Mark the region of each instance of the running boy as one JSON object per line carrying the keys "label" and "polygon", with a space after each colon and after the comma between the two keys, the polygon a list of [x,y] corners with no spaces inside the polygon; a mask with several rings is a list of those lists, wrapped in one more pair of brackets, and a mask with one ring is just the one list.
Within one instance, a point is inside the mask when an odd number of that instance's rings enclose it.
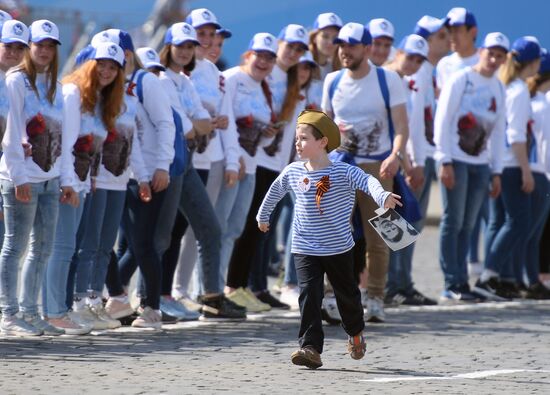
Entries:
{"label": "running boy", "polygon": [[349,336],[348,351],[353,359],[361,359],[367,350],[363,334],[364,324],[360,293],[353,275],[352,248],[354,244],[351,230],[350,219],[355,197],[355,190],[359,189],[372,196],[379,206],[390,208],[401,205],[399,196],[385,191],[377,180],[360,169],[341,162],[331,163],[327,153],[340,146],[340,132],[336,124],[322,111],[306,110],[299,115],[297,122],[295,148],[302,161],[294,162],[287,166],[273,183],[263,201],[256,218],[261,231],[268,232],[270,214],[281,198],[292,189],[296,195],[295,214],[293,225],[292,252],[294,256],[300,290],[299,302],[301,315],[299,338],[300,349],[291,354],[291,362],[313,369],[322,366],[321,358],[324,336],[322,329],[321,306],[323,295],[323,278],[325,271],[333,286],[344,329]]}

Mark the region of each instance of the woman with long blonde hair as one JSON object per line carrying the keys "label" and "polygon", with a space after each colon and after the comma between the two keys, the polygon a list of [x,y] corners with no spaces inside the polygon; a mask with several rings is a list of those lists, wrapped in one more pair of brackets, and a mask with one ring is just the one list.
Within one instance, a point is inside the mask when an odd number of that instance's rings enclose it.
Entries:
{"label": "woman with long blonde hair", "polygon": [[[52,250],[60,201],[77,207],[79,200],[70,177],[65,177],[73,171],[67,164],[67,156],[70,152],[62,147],[66,140],[67,131],[63,125],[63,101],[60,84],[57,80],[59,32],[56,24],[47,20],[37,20],[30,27],[30,48],[19,67],[7,76],[6,83],[10,104],[5,135],[2,143],[4,153],[0,162],[0,189],[3,197],[6,229],[5,239],[0,256],[0,303],[3,314],[0,329],[4,334],[21,336],[54,335],[64,334],[63,330],[54,327],[40,317],[37,300],[44,272]],[[19,262],[28,246],[29,250],[22,269],[22,282],[19,301],[16,296]],[[29,156],[21,143],[23,141],[33,148]],[[22,319],[16,315],[21,310]]]}

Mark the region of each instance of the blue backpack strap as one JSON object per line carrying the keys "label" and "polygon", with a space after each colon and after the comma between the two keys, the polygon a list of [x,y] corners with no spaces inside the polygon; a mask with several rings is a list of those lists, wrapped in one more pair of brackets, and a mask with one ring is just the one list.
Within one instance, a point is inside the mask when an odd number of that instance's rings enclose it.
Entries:
{"label": "blue backpack strap", "polygon": [[339,70],[335,77],[330,84],[328,93],[331,103],[335,93],[335,92],[342,77],[346,69],[343,69]]}
{"label": "blue backpack strap", "polygon": [[388,122],[390,138],[393,148],[393,144],[394,134],[395,134],[391,112],[389,91],[386,78],[385,72],[382,67],[376,67],[377,76],[380,88],[384,101],[388,117]]}
{"label": "blue backpack strap", "polygon": [[137,76],[136,83],[136,92],[140,103],[143,103],[143,79],[147,72],[143,71],[140,71]]}

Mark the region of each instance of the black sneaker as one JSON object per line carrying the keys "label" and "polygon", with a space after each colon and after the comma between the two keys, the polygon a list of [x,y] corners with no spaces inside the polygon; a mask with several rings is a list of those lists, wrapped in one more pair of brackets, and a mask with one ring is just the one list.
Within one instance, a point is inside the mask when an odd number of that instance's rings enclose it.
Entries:
{"label": "black sneaker", "polygon": [[501,285],[500,281],[495,277],[491,277],[488,281],[482,282],[478,279],[474,286],[473,292],[484,297],[488,300],[493,301],[506,301],[511,299],[498,295],[497,293]]}
{"label": "black sneaker", "polygon": [[273,308],[288,310],[290,309],[290,305],[280,302],[278,299],[271,295],[269,291],[265,290],[256,295],[259,300],[264,303],[268,304]]}
{"label": "black sneaker", "polygon": [[216,294],[218,295],[205,297],[204,296],[200,297],[200,303],[203,304],[202,312],[204,319],[210,320],[221,319],[225,320],[232,319],[242,320],[246,319],[246,311],[240,306],[236,309],[236,304],[227,299],[223,294]]}
{"label": "black sneaker", "polygon": [[541,282],[536,282],[527,288],[526,295],[524,296],[528,299],[543,300],[549,300],[550,298],[550,290],[544,286]]}
{"label": "black sneaker", "polygon": [[436,301],[432,299],[427,297],[414,288],[412,294],[404,295],[405,297],[401,304],[405,305],[414,306],[426,306],[437,305]]}
{"label": "black sneaker", "polygon": [[505,281],[500,281],[499,287],[497,288],[496,293],[499,296],[505,298],[509,300],[513,299],[517,299],[521,298],[521,295],[519,290],[516,284],[511,282]]}

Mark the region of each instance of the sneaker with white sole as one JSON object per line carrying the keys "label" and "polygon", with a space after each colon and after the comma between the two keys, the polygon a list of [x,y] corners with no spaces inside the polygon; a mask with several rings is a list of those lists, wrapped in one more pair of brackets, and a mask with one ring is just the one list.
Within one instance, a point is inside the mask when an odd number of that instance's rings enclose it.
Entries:
{"label": "sneaker with white sole", "polygon": [[90,307],[91,311],[101,320],[107,323],[108,329],[115,329],[120,327],[121,326],[121,322],[117,319],[113,319],[105,310],[104,306],[100,303],[94,305]]}
{"label": "sneaker with white sole", "polygon": [[142,309],[139,309],[139,317],[135,319],[132,323],[132,327],[143,328],[150,328],[158,330],[162,328],[162,316],[160,311],[157,311],[148,306]]}
{"label": "sneaker with white sole", "polygon": [[92,328],[88,325],[81,325],[72,320],[68,314],[63,315],[65,316],[55,318],[49,317],[47,320],[49,324],[59,329],[64,330],[66,335],[84,335],[90,333]]}
{"label": "sneaker with white sole", "polygon": [[12,316],[3,316],[0,322],[0,331],[3,335],[10,336],[19,336],[23,337],[30,336],[39,336],[43,334],[42,330],[39,329],[28,323],[24,320],[14,315]]}
{"label": "sneaker with white sole", "polygon": [[289,305],[292,310],[299,310],[299,300],[300,292],[297,286],[292,287],[286,286],[281,289],[281,293],[280,298],[281,302]]}
{"label": "sneaker with white sole", "polygon": [[341,323],[341,318],[336,301],[335,297],[330,294],[326,294],[322,301],[322,307],[321,314],[322,312],[322,317],[328,324],[335,325]]}
{"label": "sneaker with white sole", "polygon": [[191,311],[187,310],[184,305],[180,303],[170,296],[161,296],[160,301],[160,308],[161,312],[167,315],[175,318],[179,321],[186,321],[197,320],[200,316],[199,312]]}
{"label": "sneaker with white sole", "polygon": [[361,359],[364,357],[366,350],[366,342],[362,332],[354,336],[349,336],[348,341],[347,349],[352,359],[357,360]]}
{"label": "sneaker with white sole", "polygon": [[52,336],[59,336],[65,334],[64,330],[53,326],[43,319],[37,314],[27,315],[29,314],[23,314],[22,318],[26,322],[36,328],[42,331],[43,335]]}
{"label": "sneaker with white sole", "polygon": [[[240,288],[241,291],[250,302],[255,306],[256,306],[258,311],[261,312],[269,311],[271,310],[271,306],[270,305],[259,300],[255,294],[248,288]],[[249,311],[248,308],[247,311]]]}
{"label": "sneaker with white sole", "polygon": [[81,325],[87,324],[91,326],[92,330],[102,330],[109,329],[109,323],[101,319],[92,311],[88,305],[78,307],[74,305],[75,309],[73,311],[70,315],[71,319],[77,323]]}
{"label": "sneaker with white sole", "polygon": [[135,312],[131,305],[128,301],[124,302],[118,299],[110,297],[107,301],[105,307],[105,311],[114,319],[119,319],[125,317],[130,316]]}
{"label": "sneaker with white sole", "polygon": [[384,306],[382,298],[376,297],[369,297],[367,301],[367,312],[364,318],[366,322],[376,323],[380,323],[385,321],[385,317]]}
{"label": "sneaker with white sole", "polygon": [[176,300],[183,305],[187,310],[199,312],[202,310],[203,305],[197,302],[188,296],[184,296],[177,298],[175,297]]}

